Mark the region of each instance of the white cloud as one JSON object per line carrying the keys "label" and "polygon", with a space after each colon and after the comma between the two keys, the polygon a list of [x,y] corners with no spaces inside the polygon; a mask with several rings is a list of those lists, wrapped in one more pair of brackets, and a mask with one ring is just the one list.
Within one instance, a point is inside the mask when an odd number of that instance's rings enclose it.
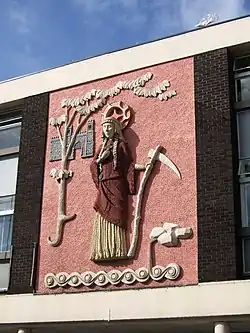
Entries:
{"label": "white cloud", "polygon": [[20,4],[21,3],[16,0],[12,0],[9,4],[8,13],[8,17],[16,29],[18,33],[22,34],[26,34],[30,32],[31,30],[31,25],[32,19],[29,14],[27,8],[26,8]]}
{"label": "white cloud", "polygon": [[114,4],[114,0],[73,0],[73,4],[80,7],[87,13],[91,13],[104,11]]}
{"label": "white cloud", "polygon": [[144,27],[147,22],[148,18],[148,12],[141,9],[141,3],[144,3],[140,0],[70,0],[72,4],[76,6],[76,8],[81,9],[84,16],[83,23],[92,24],[99,27],[103,32],[108,25],[111,28],[114,24],[114,29],[125,28],[123,27],[133,30],[141,28],[139,27]]}
{"label": "white cloud", "polygon": [[[200,19],[209,13],[218,13],[221,21],[238,17],[245,14],[244,5],[244,0],[66,0],[35,0],[0,0],[0,11],[1,21],[7,33],[2,35],[2,43],[5,49],[4,60],[6,64],[13,64],[2,67],[10,68],[5,73],[12,71],[11,75],[34,71],[45,67],[49,67],[53,59],[60,59],[60,62],[69,62],[72,58],[79,58],[83,56],[92,56],[96,54],[163,37],[193,29]],[[62,56],[57,49],[49,47],[57,39],[59,45],[61,41],[67,41],[67,52]],[[75,47],[76,39],[84,41],[83,46]],[[55,15],[58,11],[58,2],[62,3],[60,10],[60,16]],[[3,74],[3,68],[1,72],[3,77],[10,74]]]}
{"label": "white cloud", "polygon": [[72,0],[74,4],[82,7],[84,11],[93,14],[97,12],[104,14],[110,11],[113,17],[116,16],[118,24],[134,29],[135,27],[143,30],[150,40],[152,39],[163,36],[192,29],[194,29],[196,24],[205,16],[210,13],[217,13],[221,21],[234,18],[245,14],[244,5],[244,0]]}
{"label": "white cloud", "polygon": [[204,16],[210,13],[215,13],[219,15],[219,20],[222,21],[241,16],[245,14],[244,5],[244,0],[211,0],[207,1],[203,0],[181,0],[180,13],[180,18],[183,24],[184,28],[188,29],[193,28],[198,21]]}
{"label": "white cloud", "polygon": [[72,3],[80,8],[80,7],[87,13],[93,12],[92,13],[105,11],[109,10],[113,7],[114,8],[116,8],[117,12],[112,12],[113,15],[119,16],[124,13],[122,12],[125,10],[132,11],[136,10],[136,14],[138,14],[139,5],[141,1],[142,0],[72,0]]}
{"label": "white cloud", "polygon": [[16,76],[22,75],[24,73],[36,71],[41,68],[42,59],[41,55],[37,56],[34,48],[33,47],[33,42],[37,37],[36,30],[38,22],[38,12],[34,6],[34,0],[8,0],[6,5],[4,18],[6,26],[6,35],[10,37],[4,40],[5,46],[5,55],[6,63],[11,63],[9,70],[2,69],[2,71],[6,72],[5,77]]}
{"label": "white cloud", "polygon": [[156,0],[151,3],[151,10],[152,24],[149,31],[149,39],[165,36],[194,29],[196,24],[206,15],[216,13],[219,17],[219,21],[223,21],[244,15],[245,14],[244,4],[244,0],[177,0],[173,1],[169,0]]}
{"label": "white cloud", "polygon": [[134,9],[139,7],[140,0],[118,0],[117,2],[121,4],[123,6],[128,9],[130,9],[134,10]]}

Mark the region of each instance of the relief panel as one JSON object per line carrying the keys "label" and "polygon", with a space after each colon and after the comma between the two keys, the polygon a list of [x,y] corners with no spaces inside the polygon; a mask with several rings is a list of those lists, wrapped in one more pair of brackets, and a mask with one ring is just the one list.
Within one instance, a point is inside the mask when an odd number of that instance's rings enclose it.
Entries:
{"label": "relief panel", "polygon": [[48,131],[40,241],[40,251],[38,292],[55,292],[95,290],[170,285],[192,284],[197,283],[197,242],[195,153],[193,59],[186,59],[172,63],[164,64],[53,93],[50,97],[50,119]]}

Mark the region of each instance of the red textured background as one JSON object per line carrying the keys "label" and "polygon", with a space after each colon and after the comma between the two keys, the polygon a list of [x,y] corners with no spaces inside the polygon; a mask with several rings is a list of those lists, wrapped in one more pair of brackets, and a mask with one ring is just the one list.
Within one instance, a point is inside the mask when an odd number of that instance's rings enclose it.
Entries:
{"label": "red textured background", "polygon": [[[134,109],[134,120],[124,134],[130,145],[136,162],[141,163],[147,162],[147,155],[150,148],[154,148],[159,144],[165,148],[167,156],[177,165],[182,175],[182,181],[168,168],[164,165],[157,163],[148,183],[145,195],[141,233],[141,238],[136,259],[100,265],[96,264],[89,260],[92,226],[95,213],[92,207],[96,194],[96,190],[92,181],[89,168],[91,158],[85,159],[80,158],[80,151],[76,151],[76,159],[70,162],[70,169],[75,173],[67,188],[67,214],[77,213],[77,218],[65,224],[62,244],[56,248],[48,245],[47,238],[55,235],[57,213],[58,187],[56,181],[48,175],[52,167],[60,167],[60,162],[49,162],[50,138],[57,135],[55,128],[48,126],[42,210],[41,225],[38,282],[38,292],[87,291],[89,287],[63,289],[59,288],[50,290],[44,286],[44,278],[47,273],[92,271],[131,268],[136,269],[147,265],[148,239],[152,228],[166,222],[178,223],[183,227],[192,227],[194,232],[194,238],[180,242],[181,246],[174,248],[167,248],[156,244],[155,251],[156,264],[166,265],[172,262],[178,263],[183,268],[183,275],[178,281],[149,282],[146,286],[155,286],[193,284],[197,283],[197,223],[196,200],[196,173],[194,95],[193,59],[189,58],[182,60],[168,63],[89,83],[56,92],[50,94],[50,101],[49,118],[63,114],[60,104],[63,98],[80,96],[92,89],[107,89],[115,85],[118,81],[135,79],[149,71],[153,73],[153,79],[147,83],[145,87],[152,87],[167,79],[171,84],[170,89],[177,90],[177,95],[167,101],[161,101],[157,98],[147,98],[135,96],[132,91],[122,91],[118,96],[108,99],[110,103],[121,100]],[[93,116],[96,122],[96,143],[98,147],[101,142],[101,129],[100,122],[102,110]],[[103,288],[91,287],[91,290],[133,288],[146,287],[138,283],[131,286],[110,286]],[[131,224],[133,211],[131,211],[128,230],[131,236]],[[136,206],[134,196],[131,208]]]}

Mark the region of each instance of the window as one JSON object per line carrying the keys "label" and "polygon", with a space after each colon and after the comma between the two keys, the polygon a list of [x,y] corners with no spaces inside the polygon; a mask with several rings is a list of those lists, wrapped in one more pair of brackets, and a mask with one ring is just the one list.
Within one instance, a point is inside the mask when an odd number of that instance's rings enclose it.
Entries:
{"label": "window", "polygon": [[250,254],[249,256],[250,250],[250,237],[245,237],[242,239],[242,243],[243,261],[243,272],[246,274],[250,272]]}
{"label": "window", "polygon": [[8,196],[0,197],[0,253],[7,252],[9,252],[11,247],[12,224],[13,219],[14,205],[14,201],[15,195],[10,195],[12,196]]}
{"label": "window", "polygon": [[3,121],[0,122],[0,156],[5,155],[16,153],[18,153],[19,149],[19,145],[21,126],[20,118],[15,118],[17,119],[10,119]]}
{"label": "window", "polygon": [[250,275],[250,56],[236,59],[234,64],[235,78],[235,107],[237,114],[238,145],[239,161],[239,166],[238,173],[240,186],[241,208],[241,218],[240,233],[242,248],[243,274],[246,275]]}
{"label": "window", "polygon": [[250,55],[247,55],[247,56],[236,58],[234,64],[234,71],[237,73],[243,71],[245,71],[250,70]]}
{"label": "window", "polygon": [[237,109],[241,109],[246,107],[250,107],[250,56],[246,56],[246,57],[239,58],[235,60],[234,66],[235,76],[235,90],[236,94],[235,98],[236,106]]}
{"label": "window", "polygon": [[250,100],[250,76],[238,75],[238,77],[236,81],[236,102],[245,102],[249,100]]}
{"label": "window", "polygon": [[19,146],[21,125],[20,118],[0,120],[0,291],[7,290],[9,282],[10,261],[11,243],[12,236],[13,218],[15,198],[17,175]]}

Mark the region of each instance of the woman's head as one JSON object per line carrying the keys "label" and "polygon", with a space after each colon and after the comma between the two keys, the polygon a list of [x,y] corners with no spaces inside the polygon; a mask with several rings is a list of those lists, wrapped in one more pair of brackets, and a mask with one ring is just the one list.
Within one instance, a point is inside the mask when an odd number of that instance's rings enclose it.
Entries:
{"label": "woman's head", "polygon": [[120,122],[116,118],[112,117],[107,117],[109,118],[104,119],[102,123],[102,128],[104,136],[109,139],[112,139],[117,133],[118,137],[123,138]]}
{"label": "woman's head", "polygon": [[111,122],[107,122],[102,125],[103,133],[105,137],[110,139],[114,137],[115,131],[115,125]]}

